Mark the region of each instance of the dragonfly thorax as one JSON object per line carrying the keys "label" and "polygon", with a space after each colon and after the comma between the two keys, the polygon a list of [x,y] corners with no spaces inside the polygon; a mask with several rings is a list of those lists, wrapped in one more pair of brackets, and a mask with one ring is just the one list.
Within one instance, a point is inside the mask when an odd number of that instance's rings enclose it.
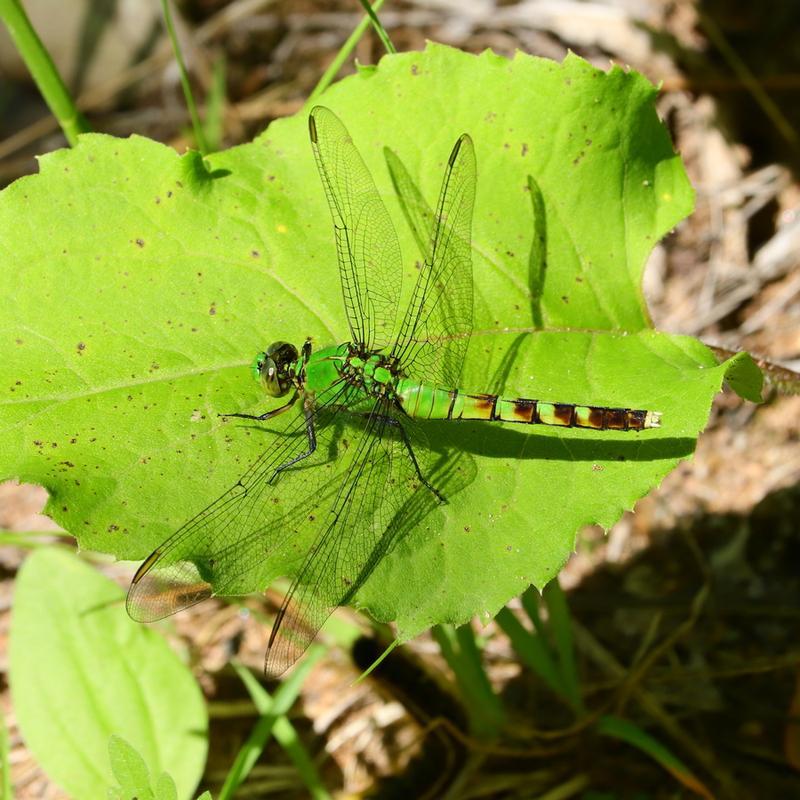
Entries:
{"label": "dragonfly thorax", "polygon": [[295,366],[298,360],[298,350],[291,344],[286,342],[278,341],[270,345],[267,350],[257,355],[252,365],[253,376],[270,396],[280,397],[286,394],[294,384]]}
{"label": "dragonfly thorax", "polygon": [[396,359],[377,353],[368,353],[364,354],[351,350],[342,367],[342,375],[351,382],[371,394],[376,396],[385,395],[393,389],[399,375],[397,370]]}

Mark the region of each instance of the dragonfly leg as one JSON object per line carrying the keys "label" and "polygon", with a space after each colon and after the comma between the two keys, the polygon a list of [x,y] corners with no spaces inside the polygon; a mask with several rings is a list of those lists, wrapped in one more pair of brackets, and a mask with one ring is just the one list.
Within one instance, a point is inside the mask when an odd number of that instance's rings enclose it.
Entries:
{"label": "dragonfly leg", "polygon": [[292,407],[298,398],[299,394],[296,390],[287,403],[275,409],[266,412],[260,415],[253,415],[241,413],[223,413],[218,415],[224,417],[232,417],[248,419],[260,421],[264,421],[276,416],[286,411]]}
{"label": "dragonfly leg", "polygon": [[435,495],[441,504],[447,503],[446,499],[426,478],[422,472],[405,429],[399,420],[392,417],[384,416],[379,416],[378,419],[398,429],[402,440],[407,450],[409,456],[413,464],[418,477],[423,485]]}
{"label": "dragonfly leg", "polygon": [[314,407],[304,406],[304,412],[306,423],[306,432],[308,440],[308,450],[305,452],[293,458],[276,468],[270,481],[274,480],[281,472],[310,456],[317,450],[317,442],[313,419],[314,417]]}

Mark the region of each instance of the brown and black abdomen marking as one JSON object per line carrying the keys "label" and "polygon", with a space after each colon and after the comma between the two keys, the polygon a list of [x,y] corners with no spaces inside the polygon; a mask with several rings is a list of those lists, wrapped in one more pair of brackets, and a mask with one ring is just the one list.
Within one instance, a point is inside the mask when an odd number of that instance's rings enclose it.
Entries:
{"label": "brown and black abdomen marking", "polygon": [[432,388],[401,379],[397,386],[397,399],[410,416],[431,419],[502,421],[525,424],[542,424],[554,426],[607,430],[636,431],[660,426],[660,413],[641,409],[619,408],[548,402],[524,398],[511,399],[489,394],[467,394],[455,389]]}

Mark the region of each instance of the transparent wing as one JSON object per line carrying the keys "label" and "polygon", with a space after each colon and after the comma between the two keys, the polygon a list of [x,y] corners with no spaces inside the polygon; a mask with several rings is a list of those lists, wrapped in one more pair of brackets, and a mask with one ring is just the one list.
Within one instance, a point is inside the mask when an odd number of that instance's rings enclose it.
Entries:
{"label": "transparent wing", "polygon": [[[381,399],[368,417],[360,421],[362,432],[349,479],[339,486],[326,527],[320,530],[285,599],[271,634],[265,662],[265,673],[276,678],[302,655],[335,607],[347,604],[400,535],[414,527],[437,503],[435,496],[421,482],[399,426],[388,403]],[[418,440],[415,455],[425,470],[425,459],[429,452]]]}
{"label": "transparent wing", "polygon": [[402,260],[398,239],[389,214],[379,196],[372,178],[344,125],[332,111],[317,105],[310,112],[309,129],[312,146],[333,219],[344,303],[353,341],[368,351],[383,349],[391,344],[402,280]]}
{"label": "transparent wing", "polygon": [[413,231],[419,242],[421,228],[432,223],[424,264],[420,272],[392,354],[398,358],[403,369],[408,375],[424,382],[449,387],[457,387],[472,327],[473,291],[471,250],[471,231],[476,182],[476,164],[473,143],[466,133],[457,140],[449,158],[435,215],[431,215],[417,188],[397,157],[393,155],[387,157],[392,178]]}
{"label": "transparent wing", "polygon": [[414,237],[420,252],[426,261],[429,257],[429,248],[436,218],[434,211],[427,202],[400,158],[387,146],[384,150],[384,155],[393,185],[401,205],[401,209]]}
{"label": "transparent wing", "polygon": [[317,432],[317,451],[284,472],[276,473],[277,469],[308,450],[305,417],[288,412],[281,435],[274,447],[266,451],[229,490],[183,526],[145,560],[135,575],[128,593],[126,606],[131,618],[141,622],[155,621],[215,595],[241,595],[265,589],[271,577],[270,558],[303,554],[303,541],[313,540],[314,528],[324,524],[325,514],[344,475],[345,463],[336,442],[336,426],[330,424],[336,408],[347,404],[350,387],[342,381],[319,394],[312,416]]}

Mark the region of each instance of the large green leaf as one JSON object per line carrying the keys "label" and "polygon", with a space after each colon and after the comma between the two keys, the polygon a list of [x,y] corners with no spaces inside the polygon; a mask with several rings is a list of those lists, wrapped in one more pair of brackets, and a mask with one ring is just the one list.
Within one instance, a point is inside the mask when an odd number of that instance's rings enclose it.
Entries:
{"label": "large green leaf", "polygon": [[203,698],[193,677],[157,633],[131,621],[125,613],[121,589],[68,551],[46,548],[35,551],[25,562],[17,580],[10,638],[10,675],[13,705],[25,742],[50,777],[75,797],[84,800],[105,799],[113,782],[108,753],[109,736],[118,735],[133,743],[154,771],[169,770],[177,782],[180,797],[190,797],[203,771],[207,746],[207,717]]}
{"label": "large green leaf", "polygon": [[[395,218],[406,258],[404,289],[410,291],[417,248],[402,219],[383,160],[383,146],[395,150],[432,204],[452,142],[465,130],[475,141],[479,173],[474,231],[475,329],[464,374],[463,387],[557,400],[651,408],[665,413],[662,431],[614,435],[462,424],[426,427],[432,446],[446,455],[436,476],[450,501],[446,507],[420,511],[407,535],[360,594],[360,601],[412,634],[430,621],[461,621],[478,610],[490,613],[531,581],[541,585],[564,563],[581,523],[610,524],[691,451],[725,371],[698,342],[649,333],[640,287],[643,263],[654,242],[691,209],[691,188],[653,108],[655,89],[642,76],[614,68],[607,74],[572,56],[561,65],[519,54],[512,62],[489,53],[476,57],[437,45],[423,52],[394,56],[333,87],[323,98],[346,122]],[[263,449],[275,441],[275,433],[219,420],[218,413],[268,408],[246,369],[254,353],[277,338],[323,346],[347,339],[331,225],[308,142],[306,115],[275,122],[256,142],[208,158],[209,172],[196,154],[179,155],[144,138],[82,137],[79,147],[42,157],[40,174],[13,184],[0,198],[2,289],[9,310],[0,322],[1,474],[41,483],[51,492],[48,512],[88,547],[141,559],[185,520],[230,486]],[[541,309],[546,324],[583,331],[510,335],[501,331],[531,323],[528,256],[534,229],[529,176],[534,178],[544,206],[547,260]],[[264,581],[290,569],[278,561],[264,565]]]}

